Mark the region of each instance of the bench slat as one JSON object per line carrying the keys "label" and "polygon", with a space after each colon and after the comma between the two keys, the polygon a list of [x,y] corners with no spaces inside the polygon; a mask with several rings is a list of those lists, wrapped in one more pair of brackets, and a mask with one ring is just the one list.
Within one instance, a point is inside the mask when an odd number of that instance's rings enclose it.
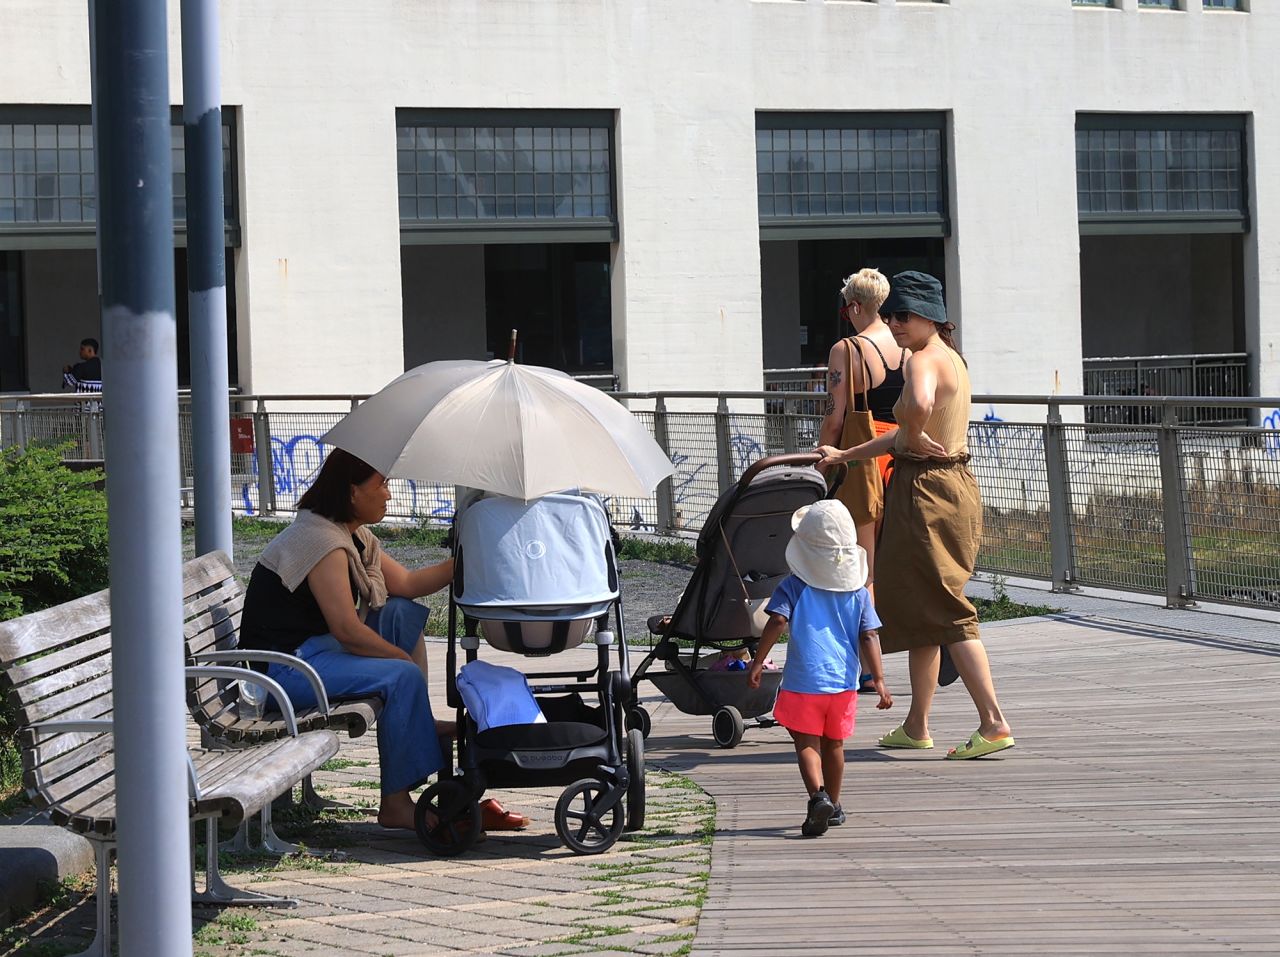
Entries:
{"label": "bench slat", "polygon": [[67,603],[0,623],[0,659],[11,666],[35,655],[40,655],[106,630],[110,623],[109,590],[104,590]]}
{"label": "bench slat", "polygon": [[68,688],[58,693],[33,702],[23,701],[18,710],[23,724],[32,724],[57,718],[70,711],[77,705],[105,695],[109,695],[112,689],[112,677],[109,670],[95,679],[73,688]]}
{"label": "bench slat", "polygon": [[107,632],[93,638],[74,645],[69,645],[50,654],[31,659],[23,663],[7,669],[6,676],[10,685],[17,688],[35,679],[60,671],[65,668],[102,656],[109,659],[111,650],[111,633]]}

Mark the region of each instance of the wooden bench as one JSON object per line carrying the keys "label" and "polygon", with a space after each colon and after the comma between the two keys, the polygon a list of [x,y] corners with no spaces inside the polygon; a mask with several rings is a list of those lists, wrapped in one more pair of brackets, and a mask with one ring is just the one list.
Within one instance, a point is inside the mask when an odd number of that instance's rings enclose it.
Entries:
{"label": "wooden bench", "polygon": [[[238,648],[238,634],[245,593],[228,555],[216,551],[184,564],[184,654],[188,665],[235,664],[246,667],[255,662],[279,662],[297,668],[311,683],[319,705],[296,711],[299,728],[312,729],[327,728],[356,738],[375,724],[384,704],[378,695],[330,702],[318,675],[307,663],[291,655]],[[206,741],[241,746],[277,738],[288,732],[283,719],[277,714],[257,718],[241,707],[240,681],[230,681],[214,672],[195,669],[188,671],[188,708],[206,736]],[[317,807],[342,806],[319,798],[308,775],[302,783],[304,801]],[[263,843],[267,849],[288,850],[293,849],[275,837],[268,822],[264,822]]]}
{"label": "wooden bench", "polygon": [[[56,823],[85,836],[94,844],[97,867],[97,934],[86,955],[110,955],[110,855],[115,845],[116,817],[109,592],[105,591],[0,624],[0,684],[17,713],[25,787],[32,801]],[[189,813],[194,851],[195,823],[206,823],[206,891],[196,894],[193,881],[193,900],[203,903],[250,903],[288,905],[294,902],[228,887],[218,875],[216,835],[218,822],[236,825],[261,810],[338,752],[338,738],[327,729],[301,732],[280,686],[238,668],[202,665],[201,679],[212,678],[211,667],[226,681],[252,676],[280,697],[286,731],[240,750],[188,750]]]}

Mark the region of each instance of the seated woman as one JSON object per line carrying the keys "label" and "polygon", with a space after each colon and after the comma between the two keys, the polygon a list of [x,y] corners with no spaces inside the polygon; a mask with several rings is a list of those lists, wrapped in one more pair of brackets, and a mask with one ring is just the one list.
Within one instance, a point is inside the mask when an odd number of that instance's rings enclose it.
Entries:
{"label": "seated woman", "polygon": [[[325,460],[312,487],[300,498],[296,520],[268,544],[251,574],[240,624],[242,647],[285,652],[303,658],[316,670],[331,700],[379,694],[385,703],[377,727],[382,796],[377,819],[383,827],[414,829],[414,802],[409,793],[446,765],[439,737],[455,733],[453,723],[434,721],[426,683],[427,663],[423,633],[430,609],[412,600],[447,587],[453,575],[453,559],[410,571],[389,556],[367,526],[382,521],[390,496],[386,478],[365,462],[337,448]],[[298,710],[317,705],[312,687],[297,669],[274,663],[267,667],[267,675],[281,684]],[[527,817],[506,811],[492,798],[482,805],[484,828],[519,829],[530,823]]]}

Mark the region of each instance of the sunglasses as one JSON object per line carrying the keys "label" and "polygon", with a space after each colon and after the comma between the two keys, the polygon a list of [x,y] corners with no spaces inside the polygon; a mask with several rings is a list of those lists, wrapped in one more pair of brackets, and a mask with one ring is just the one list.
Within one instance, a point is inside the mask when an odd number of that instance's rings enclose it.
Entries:
{"label": "sunglasses", "polygon": [[909,311],[895,311],[889,315],[890,321],[895,321],[901,323],[905,323],[909,321],[912,315]]}

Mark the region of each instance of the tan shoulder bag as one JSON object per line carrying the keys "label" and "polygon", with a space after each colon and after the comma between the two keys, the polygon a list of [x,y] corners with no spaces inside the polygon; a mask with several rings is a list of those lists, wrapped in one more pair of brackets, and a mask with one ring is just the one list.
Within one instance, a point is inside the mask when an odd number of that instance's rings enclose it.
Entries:
{"label": "tan shoulder bag", "polygon": [[[852,337],[847,339],[847,405],[839,444],[841,449],[848,449],[874,439],[876,435],[867,397],[870,373],[860,345]],[[882,477],[875,459],[848,462],[848,473],[836,492],[836,498],[847,507],[856,525],[871,524],[881,517],[884,505],[884,490]],[[853,377],[853,353],[856,348],[863,374],[863,410],[856,410]]]}

